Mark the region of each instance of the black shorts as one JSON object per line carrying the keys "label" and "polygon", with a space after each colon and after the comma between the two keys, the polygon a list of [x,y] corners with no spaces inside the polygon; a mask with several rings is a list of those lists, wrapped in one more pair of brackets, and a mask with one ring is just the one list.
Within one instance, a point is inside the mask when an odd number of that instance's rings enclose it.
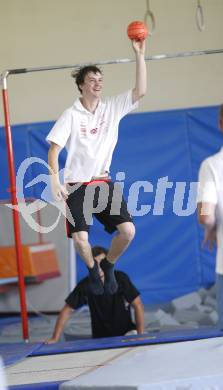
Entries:
{"label": "black shorts", "polygon": [[68,237],[72,237],[73,232],[85,231],[89,232],[89,229],[92,224],[92,217],[95,216],[99,222],[103,224],[105,229],[108,233],[112,233],[117,229],[117,225],[126,222],[132,222],[132,218],[127,209],[127,205],[122,195],[120,184],[109,181],[107,182],[101,182],[86,184],[70,184],[69,190],[69,195],[66,201],[67,207],[67,215],[66,224]]}

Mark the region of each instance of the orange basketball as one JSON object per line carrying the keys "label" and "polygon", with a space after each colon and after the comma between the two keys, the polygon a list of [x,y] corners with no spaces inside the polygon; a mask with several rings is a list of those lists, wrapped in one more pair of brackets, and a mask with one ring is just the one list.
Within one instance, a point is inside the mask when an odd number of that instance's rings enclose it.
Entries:
{"label": "orange basketball", "polygon": [[140,41],[146,39],[148,35],[148,29],[144,22],[140,21],[132,21],[128,26],[127,31],[128,37],[132,40],[136,40]]}

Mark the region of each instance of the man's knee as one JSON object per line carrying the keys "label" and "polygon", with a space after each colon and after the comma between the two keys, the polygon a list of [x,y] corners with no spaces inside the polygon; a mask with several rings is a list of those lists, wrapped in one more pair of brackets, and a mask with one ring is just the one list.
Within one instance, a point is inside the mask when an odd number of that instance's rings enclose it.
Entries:
{"label": "man's knee", "polygon": [[85,247],[89,244],[88,239],[88,233],[83,231],[84,232],[81,232],[73,233],[72,238],[73,236],[74,245],[76,249],[81,249]]}
{"label": "man's knee", "polygon": [[135,235],[135,227],[132,222],[127,222],[120,225],[119,224],[118,230],[121,237],[121,238],[127,242],[131,242],[133,239]]}

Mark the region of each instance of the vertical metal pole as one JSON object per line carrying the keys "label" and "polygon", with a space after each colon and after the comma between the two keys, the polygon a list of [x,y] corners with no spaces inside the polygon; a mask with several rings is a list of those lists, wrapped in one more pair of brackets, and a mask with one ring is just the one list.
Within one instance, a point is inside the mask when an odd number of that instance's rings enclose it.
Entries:
{"label": "vertical metal pole", "polygon": [[[22,256],[22,248],[19,215],[19,211],[14,207],[12,211],[13,215],[13,220],[14,232],[16,255],[17,265],[19,286],[19,290],[21,311],[23,334],[24,341],[28,341],[29,336],[28,333],[28,323],[26,303],[25,294],[25,287],[23,271]],[[7,79],[8,73],[2,75],[2,92],[4,112],[7,149],[8,158],[8,162],[10,182],[11,202],[13,206],[18,206],[17,196],[16,191],[16,179],[14,163],[14,157],[12,141],[10,121],[9,110],[8,96],[7,83]]]}

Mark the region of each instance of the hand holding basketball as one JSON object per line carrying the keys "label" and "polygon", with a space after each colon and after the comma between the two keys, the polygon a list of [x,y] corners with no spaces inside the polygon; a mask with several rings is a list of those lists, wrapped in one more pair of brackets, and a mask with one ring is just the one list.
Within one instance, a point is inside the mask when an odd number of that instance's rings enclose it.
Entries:
{"label": "hand holding basketball", "polygon": [[148,29],[144,22],[138,21],[133,21],[128,25],[127,32],[128,36],[131,40],[142,41],[146,39],[148,35]]}
{"label": "hand holding basketball", "polygon": [[132,41],[132,46],[136,54],[140,54],[145,55],[145,40],[132,40],[131,43]]}

